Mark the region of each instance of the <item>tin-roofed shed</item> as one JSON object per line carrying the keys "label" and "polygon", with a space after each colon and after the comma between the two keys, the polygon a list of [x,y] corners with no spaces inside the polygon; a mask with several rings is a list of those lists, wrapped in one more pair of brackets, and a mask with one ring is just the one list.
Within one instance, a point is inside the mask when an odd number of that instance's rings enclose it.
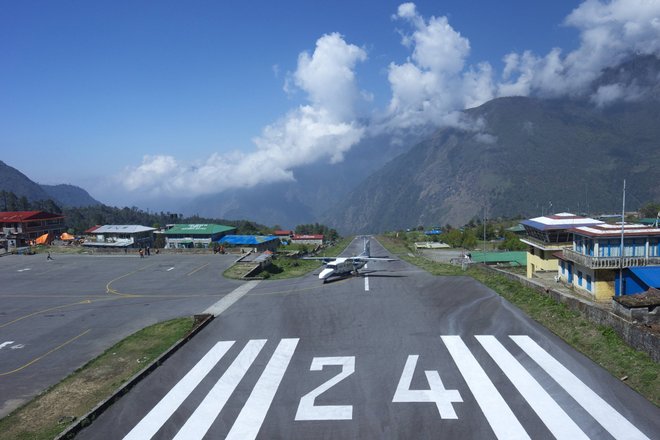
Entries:
{"label": "tin-roofed shed", "polygon": [[218,241],[221,244],[238,248],[246,252],[252,251],[257,252],[263,252],[267,250],[275,252],[280,243],[279,237],[272,235],[267,236],[251,235],[227,235]]}

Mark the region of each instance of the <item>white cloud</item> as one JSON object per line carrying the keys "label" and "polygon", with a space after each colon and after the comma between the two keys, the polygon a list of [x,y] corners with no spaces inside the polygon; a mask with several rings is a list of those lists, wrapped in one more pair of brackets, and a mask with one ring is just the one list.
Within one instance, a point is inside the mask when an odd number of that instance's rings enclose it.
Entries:
{"label": "white cloud", "polygon": [[292,168],[324,159],[334,163],[342,160],[345,152],[362,139],[365,129],[354,120],[357,114],[356,108],[367,94],[359,91],[355,78],[354,69],[357,63],[366,59],[366,52],[357,46],[346,43],[341,35],[335,33],[319,37],[314,54],[300,53],[297,70],[289,76],[288,87],[296,86],[306,93],[311,104],[301,106],[291,111],[279,120],[265,127],[260,136],[253,139],[256,149],[249,153],[213,154],[205,160],[192,163],[179,162],[173,156],[145,156],[141,165],[126,168],[120,177],[125,189],[157,195],[195,195],[218,192],[233,187],[250,187],[258,184],[293,179]]}
{"label": "white cloud", "polygon": [[[498,88],[498,95],[534,95],[547,96],[580,95],[584,93],[591,82],[598,78],[604,68],[615,66],[633,54],[653,54],[660,55],[660,0],[614,0],[607,2],[596,0],[586,0],[568,15],[565,21],[565,25],[577,28],[580,33],[580,47],[562,57],[560,48],[553,49],[546,56],[539,56],[527,51],[522,54],[511,53],[504,57],[503,81]],[[614,87],[600,92],[600,96],[594,97],[595,102],[608,96],[612,99]],[[617,97],[622,99],[626,97],[622,94]]]}
{"label": "white cloud", "polygon": [[[470,41],[451,26],[447,17],[422,17],[414,3],[401,3],[392,17],[400,26],[401,44],[410,50],[407,60],[388,62],[387,73],[391,94],[387,107],[383,109],[368,108],[375,101],[373,94],[359,89],[355,66],[367,60],[367,50],[347,42],[338,32],[319,37],[312,53],[299,53],[296,71],[285,74],[284,89],[287,93],[302,92],[307,101],[263,129],[260,135],[253,139],[253,151],[211,155],[204,160],[186,164],[170,156],[145,156],[139,166],[127,168],[122,176],[123,186],[130,190],[164,195],[184,193],[190,195],[220,191],[233,187],[247,187],[263,183],[293,179],[292,170],[296,167],[318,161],[340,162],[347,151],[365,137],[376,133],[435,126],[453,126],[475,131],[477,141],[489,143],[497,140],[487,135],[484,121],[470,121],[461,110],[479,105],[497,96],[558,96],[582,94],[603,69],[617,64],[632,54],[660,54],[660,0],[586,0],[568,15],[563,24],[579,29],[580,47],[565,54],[559,47],[542,56],[529,51],[505,54],[501,73],[497,73],[488,62],[468,64]],[[602,84],[590,98],[595,105],[604,106],[619,101],[639,98],[645,92],[635,84]],[[280,66],[272,65],[273,74],[279,78]]]}
{"label": "white cloud", "polygon": [[387,124],[390,128],[397,128],[428,124],[445,124],[453,112],[469,107],[479,105],[493,97],[492,69],[488,63],[481,63],[475,68],[471,67],[466,70],[465,63],[470,51],[470,42],[452,27],[446,17],[432,17],[427,20],[417,12],[415,5],[410,2],[400,5],[394,19],[399,20],[412,27],[412,33],[402,32],[402,44],[412,49],[411,57],[403,64],[389,63],[388,76],[392,93],[387,116],[389,120]]}

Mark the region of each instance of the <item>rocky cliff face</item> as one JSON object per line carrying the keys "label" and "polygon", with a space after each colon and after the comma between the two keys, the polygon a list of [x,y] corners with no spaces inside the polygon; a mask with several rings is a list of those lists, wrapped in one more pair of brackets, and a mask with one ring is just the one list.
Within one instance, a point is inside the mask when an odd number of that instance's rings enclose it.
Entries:
{"label": "rocky cliff face", "polygon": [[660,198],[660,123],[660,103],[654,100],[623,102],[600,108],[585,100],[545,100],[519,97],[497,99],[465,113],[473,123],[473,129],[444,128],[438,131],[430,138],[393,160],[366,180],[324,220],[341,231],[363,232],[398,229],[420,225],[462,225],[474,217],[528,216],[550,211],[616,211],[620,209],[622,181],[625,177],[630,192],[629,207]]}

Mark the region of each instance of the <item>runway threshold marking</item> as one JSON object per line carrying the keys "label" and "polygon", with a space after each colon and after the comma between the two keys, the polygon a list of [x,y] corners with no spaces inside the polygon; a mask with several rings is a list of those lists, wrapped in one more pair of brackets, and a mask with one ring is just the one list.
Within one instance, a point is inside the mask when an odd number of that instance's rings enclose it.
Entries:
{"label": "runway threshold marking", "polygon": [[649,439],[625,418],[558,361],[528,336],[520,335],[513,335],[509,337],[531,358],[544,370],[572,397],[586,410],[590,413],[595,420],[615,438],[638,439]]}
{"label": "runway threshold marking", "polygon": [[204,437],[209,429],[220,413],[226,403],[268,340],[262,339],[259,340],[250,340],[190,417],[175,436],[174,440],[200,439]]}
{"label": "runway threshold marking", "polygon": [[124,438],[124,440],[137,440],[150,439],[176,410],[181,404],[192,392],[227,352],[236,341],[219,341],[166,395]]}
{"label": "runway threshold marking", "polygon": [[64,347],[74,341],[78,339],[88,333],[92,329],[87,329],[87,330],[63,343],[53,349],[42,355],[34,359],[20,367],[14,370],[2,373],[0,373],[0,377],[12,374],[20,371],[35,363],[49,355],[54,352]]}
{"label": "runway threshold marking", "polygon": [[193,274],[202,269],[208,266],[211,263],[207,263],[185,275],[188,276],[193,275]]}
{"label": "runway threshold marking", "polygon": [[[220,341],[177,383],[133,429],[125,439],[150,439],[171,419],[169,428],[179,430],[175,439],[199,439],[224,435],[212,430],[217,421],[221,419],[223,427],[216,428],[223,431],[225,424],[232,423],[227,439],[251,440],[258,435],[299,342],[298,338],[280,339],[276,349],[265,350],[269,340],[261,339],[249,341],[222,374],[210,391],[206,391],[205,379],[236,341]],[[555,366],[568,370],[545,351],[537,352],[536,343],[526,336],[511,336],[511,338],[522,338],[520,348],[516,353],[508,351],[495,335],[474,336],[484,349],[476,352],[467,346],[460,336],[440,336],[473,397],[497,438],[530,438],[513,413],[524,407],[526,411],[533,410],[552,435],[560,439],[584,439],[586,436],[572,419],[575,415],[574,400],[583,405],[590,418],[586,424],[611,416],[610,412],[603,413],[600,408],[584,404],[579,396],[566,403],[567,407],[563,408],[534,376],[551,377],[557,380]],[[438,369],[424,371],[429,387],[410,389],[419,355],[409,355],[391,401],[410,405],[435,403],[441,419],[460,419],[452,405],[460,403],[468,392],[444,388]],[[357,355],[340,357],[314,357],[309,371],[319,371],[326,365],[342,365],[341,373],[300,398],[295,421],[352,420],[352,405],[329,405],[313,401],[355,371]],[[609,423],[622,425],[618,431],[610,431],[615,438],[648,438],[626,420],[617,418]],[[239,385],[244,392],[251,384],[244,383],[248,370],[262,368],[262,373],[245,401],[242,396],[233,396]],[[501,381],[492,382],[491,376],[502,376],[501,369],[522,398],[507,395],[503,398],[496,386],[510,387]],[[233,422],[229,417],[218,418],[233,397],[243,407]],[[186,406],[193,392],[207,394],[190,416],[191,409]],[[489,355],[497,367],[493,369],[483,369],[493,363],[480,364],[475,356],[477,352]],[[519,359],[519,355],[531,361],[540,361],[541,368],[528,369]],[[266,351],[273,351],[267,366],[253,364]],[[583,383],[577,386],[576,392],[598,396]],[[576,383],[565,383],[560,379],[560,386],[567,387]],[[306,416],[300,417],[302,407]],[[512,402],[511,409],[505,399]],[[290,374],[301,374],[296,370]]]}
{"label": "runway threshold marking", "polygon": [[523,439],[531,439],[510,408],[469,349],[462,340],[460,336],[440,336],[481,409],[498,439],[510,438]]}
{"label": "runway threshold marking", "polygon": [[[364,278],[365,280],[365,291],[369,291],[369,279],[368,275],[365,274]],[[367,264],[364,265],[365,269],[367,269]]]}
{"label": "runway threshold marking", "polygon": [[281,340],[252,391],[245,404],[235,421],[225,440],[244,440],[255,439],[262,425],[275,394],[286,371],[299,341],[299,338],[289,338]]}
{"label": "runway threshold marking", "polygon": [[558,404],[532,376],[498,340],[492,335],[475,336],[479,342],[529,404],[543,422],[557,439],[576,440],[581,439],[588,440],[589,438],[561,408]]}

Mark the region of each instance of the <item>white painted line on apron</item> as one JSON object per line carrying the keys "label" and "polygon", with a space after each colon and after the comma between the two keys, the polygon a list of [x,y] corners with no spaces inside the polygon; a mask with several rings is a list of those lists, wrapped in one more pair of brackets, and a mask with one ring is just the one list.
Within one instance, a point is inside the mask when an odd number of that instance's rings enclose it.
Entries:
{"label": "white painted line on apron", "polygon": [[212,314],[216,317],[222,313],[256,286],[261,281],[255,280],[257,281],[250,281],[240,286],[225,296],[220,300],[208,308],[203,313]]}

